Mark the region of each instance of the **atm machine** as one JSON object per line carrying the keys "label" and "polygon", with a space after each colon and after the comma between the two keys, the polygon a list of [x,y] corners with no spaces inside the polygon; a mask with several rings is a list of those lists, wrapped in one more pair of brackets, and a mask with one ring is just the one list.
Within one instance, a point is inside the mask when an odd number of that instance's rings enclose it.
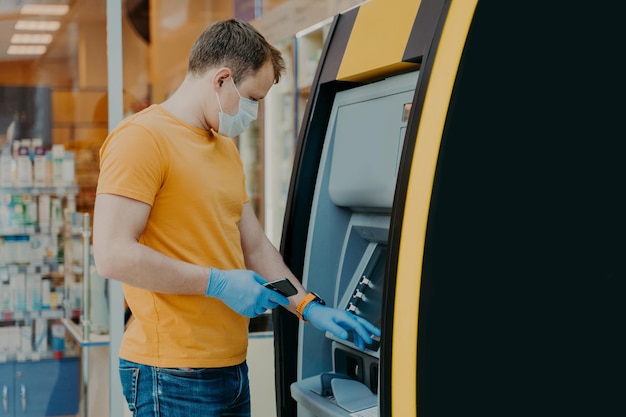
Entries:
{"label": "atm machine", "polygon": [[626,285],[626,199],[618,196],[626,183],[625,145],[620,113],[607,97],[614,93],[622,78],[612,61],[625,34],[617,13],[596,5],[564,10],[548,2],[468,0],[371,0],[334,18],[317,70],[298,140],[281,245],[282,257],[308,290],[316,292],[330,305],[362,316],[382,328],[382,337],[360,351],[348,340],[337,340],[279,308],[273,312],[277,406],[278,417],[394,416],[613,415],[623,408],[624,343],[622,339]]}
{"label": "atm machine", "polygon": [[[313,197],[303,277],[306,288],[316,292],[335,306],[350,311],[381,327],[385,265],[387,260],[387,244],[398,166],[419,71],[413,71],[336,93],[321,156],[317,182]],[[298,354],[302,375],[313,375],[292,384],[292,397],[315,415],[326,416],[341,416],[377,406],[378,378],[380,343],[376,340],[362,352],[356,350],[352,342],[334,338],[331,334],[312,331],[303,326]],[[309,360],[313,356],[320,360]]]}

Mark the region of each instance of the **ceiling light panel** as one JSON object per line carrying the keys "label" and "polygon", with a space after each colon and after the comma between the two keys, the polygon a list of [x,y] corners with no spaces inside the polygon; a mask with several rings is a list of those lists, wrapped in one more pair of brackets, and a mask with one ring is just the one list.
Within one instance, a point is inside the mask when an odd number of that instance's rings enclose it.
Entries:
{"label": "ceiling light panel", "polygon": [[65,4],[27,4],[22,6],[20,10],[20,14],[31,15],[46,15],[61,16],[66,14],[69,10],[69,5]]}
{"label": "ceiling light panel", "polygon": [[10,45],[7,51],[7,55],[41,55],[45,53],[47,49],[45,45]]}
{"label": "ceiling light panel", "polygon": [[13,44],[47,44],[51,43],[53,36],[50,34],[25,34],[13,34],[10,42]]}
{"label": "ceiling light panel", "polygon": [[60,27],[60,21],[30,20],[20,20],[16,22],[15,27],[16,30],[35,31],[57,31]]}

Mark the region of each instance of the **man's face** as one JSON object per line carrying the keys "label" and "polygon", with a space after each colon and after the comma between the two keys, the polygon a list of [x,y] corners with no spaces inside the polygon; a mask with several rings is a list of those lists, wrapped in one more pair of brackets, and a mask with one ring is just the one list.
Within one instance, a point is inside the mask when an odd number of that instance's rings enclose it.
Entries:
{"label": "man's face", "polygon": [[238,111],[239,95],[244,98],[256,101],[262,100],[267,94],[274,83],[274,76],[273,67],[269,61],[264,65],[256,73],[241,80],[235,86],[231,83],[232,88],[225,88],[225,92],[224,96],[220,96],[222,103],[223,111],[228,114],[233,114]]}

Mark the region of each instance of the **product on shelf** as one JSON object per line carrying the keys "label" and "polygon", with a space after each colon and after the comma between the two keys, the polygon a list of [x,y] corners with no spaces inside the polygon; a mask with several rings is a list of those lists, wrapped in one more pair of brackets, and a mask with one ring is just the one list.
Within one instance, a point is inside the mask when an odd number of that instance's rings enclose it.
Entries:
{"label": "product on shelf", "polygon": [[23,138],[4,143],[0,152],[0,187],[27,187],[68,186],[76,184],[74,151],[65,149],[64,144],[54,144],[50,150],[45,150],[42,138]]}
{"label": "product on shelf", "polygon": [[[76,311],[80,311],[81,297],[81,283],[67,281],[65,274],[65,254],[76,251],[75,232],[70,221],[69,240],[66,235],[64,214],[72,218],[75,213],[77,188],[74,182],[74,171],[73,153],[64,150],[63,144],[54,148],[63,155],[57,176],[61,181],[54,183],[53,168],[39,139],[23,140],[4,144],[0,156],[0,362],[21,361],[64,357],[63,349],[72,351],[73,346],[65,344],[61,352],[52,348],[52,340],[48,336],[54,325],[60,325],[65,338],[65,329],[60,322],[64,317],[73,317]],[[78,266],[73,265],[68,274],[74,274]],[[72,256],[76,263],[80,262],[81,256]],[[60,340],[54,339],[58,346]]]}

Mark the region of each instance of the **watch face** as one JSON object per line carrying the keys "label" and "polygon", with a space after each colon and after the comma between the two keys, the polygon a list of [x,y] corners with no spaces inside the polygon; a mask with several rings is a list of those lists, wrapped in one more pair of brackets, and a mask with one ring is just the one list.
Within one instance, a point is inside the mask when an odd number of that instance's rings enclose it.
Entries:
{"label": "watch face", "polygon": [[316,298],[312,301],[315,301],[321,304],[322,305],[326,305],[325,301],[316,293],[315,292],[311,292],[315,297]]}

